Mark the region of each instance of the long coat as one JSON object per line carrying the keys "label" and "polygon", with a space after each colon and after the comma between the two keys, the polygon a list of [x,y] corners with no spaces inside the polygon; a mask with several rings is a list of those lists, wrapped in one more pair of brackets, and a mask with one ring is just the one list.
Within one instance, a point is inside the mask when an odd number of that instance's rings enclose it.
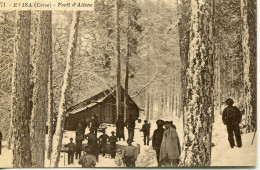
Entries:
{"label": "long coat", "polygon": [[[159,158],[160,162],[166,159],[172,159],[171,160],[175,159],[179,159],[181,151],[179,139],[178,135],[176,131],[176,130],[171,127],[168,127],[170,128],[164,130],[163,138],[162,141],[160,149],[160,156]],[[167,157],[168,154],[168,158]]]}

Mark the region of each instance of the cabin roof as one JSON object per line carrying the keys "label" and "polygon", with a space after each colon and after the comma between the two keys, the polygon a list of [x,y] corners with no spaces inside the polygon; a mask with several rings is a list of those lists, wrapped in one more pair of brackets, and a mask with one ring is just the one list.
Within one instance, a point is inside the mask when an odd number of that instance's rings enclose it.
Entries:
{"label": "cabin roof", "polygon": [[[116,98],[116,86],[113,87],[105,90],[85,100],[74,105],[69,108],[68,107],[67,113],[71,114],[75,114],[80,112],[88,108],[91,108],[95,106],[100,103],[103,103],[105,99],[112,95],[112,96]],[[140,109],[130,96],[128,94],[128,102],[133,106],[140,110]],[[122,92],[124,92],[124,90],[122,86],[121,87]]]}

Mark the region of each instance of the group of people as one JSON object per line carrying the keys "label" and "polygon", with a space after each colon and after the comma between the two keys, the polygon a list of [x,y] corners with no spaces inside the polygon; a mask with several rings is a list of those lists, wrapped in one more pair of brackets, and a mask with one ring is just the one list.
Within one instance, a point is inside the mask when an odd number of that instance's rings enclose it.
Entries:
{"label": "group of people", "polygon": [[[109,152],[111,156],[111,158],[115,158],[116,152],[116,142],[118,141],[113,130],[111,133],[111,136],[108,136],[105,131],[105,128],[102,132],[104,133],[98,138],[96,137],[95,132],[93,128],[90,128],[90,132],[84,136],[82,140],[81,137],[77,137],[77,133],[76,136],[76,143],[77,144],[73,143],[73,138],[70,138],[70,143],[66,144],[65,147],[68,148],[68,165],[73,164],[74,158],[74,153],[76,157],[76,159],[79,159],[79,164],[82,164],[82,167],[94,167],[96,163],[97,160],[98,162],[99,149],[103,155],[104,156],[106,155],[105,154]],[[82,147],[82,142],[85,138],[88,142],[86,147],[84,147],[84,155],[81,155]],[[107,142],[111,143],[110,144],[110,151],[107,151]],[[90,166],[88,160],[87,162],[87,158],[91,158],[92,165]],[[93,157],[95,158],[95,161],[93,161]],[[90,155],[91,155],[93,156],[89,156]]]}
{"label": "group of people", "polygon": [[156,153],[157,162],[159,167],[173,167],[178,165],[181,152],[181,148],[179,139],[178,134],[176,130],[176,126],[175,125],[174,126],[172,121],[171,121],[156,120],[157,128],[154,132],[152,138],[152,146]]}
{"label": "group of people", "polygon": [[[128,118],[125,123],[123,118],[119,117],[116,123],[116,136],[114,131],[111,132],[111,136],[106,135],[105,129],[103,129],[102,134],[98,139],[97,136],[97,131],[99,124],[96,122],[92,123],[89,134],[85,135],[84,134],[85,129],[83,130],[77,130],[76,135],[76,146],[73,142],[72,137],[70,143],[65,146],[69,148],[68,151],[68,160],[69,164],[73,162],[73,158],[74,150],[76,153],[76,160],[79,156],[79,163],[84,167],[94,167],[96,163],[96,159],[98,162],[99,149],[104,157],[106,153],[110,153],[111,158],[115,158],[116,154],[116,143],[122,138],[125,142],[124,127],[127,127],[128,131],[128,138],[127,140],[128,146],[125,147],[122,152],[122,161],[125,163],[126,167],[135,167],[135,162],[137,158],[137,148],[132,145],[134,137],[135,121],[131,115]],[[153,133],[152,140],[152,147],[156,152],[156,156],[157,162],[159,167],[173,167],[178,165],[181,152],[181,148],[179,139],[178,134],[176,130],[176,126],[170,121],[156,120],[157,128]],[[231,148],[234,148],[235,144],[233,134],[235,134],[237,146],[238,148],[242,147],[242,142],[240,132],[239,124],[242,118],[242,114],[237,107],[233,106],[234,101],[230,98],[226,100],[227,107],[224,109],[222,117],[223,123],[227,126],[228,138]],[[150,133],[151,125],[145,120],[141,130],[144,135],[144,145],[149,145]],[[84,148],[84,155],[81,157],[82,142],[85,138],[88,142],[88,146]],[[107,145],[108,141],[110,144],[110,151],[107,150]],[[94,120],[97,121],[98,117],[94,115]]]}

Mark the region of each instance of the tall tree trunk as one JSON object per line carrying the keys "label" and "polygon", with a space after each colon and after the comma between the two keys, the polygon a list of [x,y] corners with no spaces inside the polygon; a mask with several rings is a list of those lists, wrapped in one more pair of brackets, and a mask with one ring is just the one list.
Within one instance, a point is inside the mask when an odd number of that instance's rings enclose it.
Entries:
{"label": "tall tree trunk", "polygon": [[150,99],[149,94],[149,92],[147,88],[146,93],[146,120],[149,120],[149,116],[150,112],[149,114],[150,109],[149,106],[150,106],[150,102],[149,97]]}
{"label": "tall tree trunk", "polygon": [[53,137],[54,129],[55,131],[54,122],[55,118],[54,113],[54,107],[53,84],[53,77],[52,60],[52,56],[50,56],[49,71],[48,93],[48,120],[47,118],[48,126],[48,144],[47,153],[47,157],[50,161],[51,157],[52,149]]}
{"label": "tall tree trunk", "polygon": [[127,107],[128,95],[128,88],[129,72],[129,65],[130,49],[130,29],[129,31],[130,27],[130,9],[129,9],[130,7],[128,2],[127,11],[127,17],[128,15],[127,24],[127,28],[128,26],[127,33],[127,45],[126,50],[127,50],[126,54],[125,69],[126,69],[125,74],[125,85],[124,102],[124,116],[123,114],[124,118],[127,114],[127,109],[128,105]]}
{"label": "tall tree trunk", "polygon": [[189,45],[188,66],[186,73],[187,79],[186,101],[184,113],[185,121],[183,150],[183,154],[181,164],[183,166],[210,166],[211,158],[212,125],[214,114],[213,91],[213,76],[214,72],[213,67],[213,61],[214,49],[212,39],[213,32],[212,17],[213,10],[212,9],[214,1],[210,0],[200,1],[202,0],[191,0],[190,41]]}
{"label": "tall tree trunk", "polygon": [[33,101],[33,106],[31,118],[31,127],[30,131],[31,137],[31,143],[32,161],[33,167],[41,168],[44,167],[45,157],[45,145],[46,123],[46,116],[48,109],[48,96],[45,94],[48,94],[48,83],[49,63],[49,59],[51,55],[52,42],[51,28],[52,30],[51,21],[52,19],[51,12],[47,11],[40,11],[39,14],[39,20],[37,36],[37,43],[35,52],[34,57],[35,55],[35,71],[34,78]]}
{"label": "tall tree trunk", "polygon": [[254,0],[241,0],[241,12],[243,23],[242,40],[242,44],[244,60],[244,93],[246,113],[247,126],[248,132],[252,131],[252,130],[251,126],[255,128],[256,128],[256,120],[257,115],[256,104],[256,73],[257,69],[256,64],[256,36],[257,38],[256,31],[256,1]]}
{"label": "tall tree trunk", "polygon": [[75,54],[78,35],[78,31],[79,23],[80,12],[76,10],[73,14],[73,18],[70,30],[70,34],[68,52],[66,62],[66,67],[63,79],[63,85],[61,91],[61,96],[59,106],[56,129],[55,133],[53,137],[53,143],[51,161],[50,167],[58,167],[60,156],[60,152],[63,136],[65,118],[66,110],[67,109],[66,104],[68,92],[68,88],[72,77],[73,66]]}
{"label": "tall tree trunk", "polygon": [[121,101],[122,103],[121,96],[121,71],[120,54],[120,36],[119,19],[119,0],[115,0],[115,9],[116,27],[116,46],[117,64],[117,83],[116,98],[117,114],[117,118],[121,116],[122,116],[122,108]]}
{"label": "tall tree trunk", "polygon": [[217,77],[218,87],[218,109],[220,116],[222,113],[221,107],[222,105],[222,96],[221,81],[221,66],[220,59],[220,55],[218,55],[218,66],[217,70],[218,68],[218,74],[217,72],[218,78]]}
{"label": "tall tree trunk", "polygon": [[[186,88],[187,86],[186,72],[188,65],[188,57],[190,38],[190,25],[189,19],[190,21],[191,10],[190,6],[191,4],[191,0],[182,0],[182,4],[180,8],[181,17],[179,21],[179,25],[178,30],[179,34],[180,54],[181,61],[182,65],[181,70],[181,112],[183,115],[183,125],[185,125],[184,110],[184,108],[186,104]],[[186,126],[183,126],[183,130],[185,127]]]}
{"label": "tall tree trunk", "polygon": [[16,14],[17,25],[15,38],[14,49],[14,56],[12,78],[12,125],[14,142],[13,145],[13,168],[29,168],[32,164],[31,159],[30,136],[29,126],[30,124],[30,109],[29,105],[30,83],[30,37],[31,15],[31,11],[17,11]]}
{"label": "tall tree trunk", "polygon": [[[48,113],[47,119],[48,129],[48,140],[47,157],[50,161],[51,158],[52,146],[53,139],[54,125],[54,111],[53,86],[53,71],[52,67],[53,63],[52,50],[52,40],[49,44],[50,46],[49,67],[48,84],[48,109],[47,113]],[[50,19],[50,23],[48,24],[52,25],[52,17]],[[52,12],[50,10],[49,14],[50,13],[49,15],[52,16]],[[49,34],[52,35],[52,29],[51,29]]]}

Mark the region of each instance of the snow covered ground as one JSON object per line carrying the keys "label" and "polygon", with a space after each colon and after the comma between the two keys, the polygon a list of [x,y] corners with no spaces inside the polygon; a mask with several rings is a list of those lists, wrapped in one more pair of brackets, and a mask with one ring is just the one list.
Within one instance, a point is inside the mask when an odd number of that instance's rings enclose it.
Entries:
{"label": "snow covered ground", "polygon": [[[226,128],[223,124],[221,119],[221,115],[215,115],[215,122],[213,128],[213,137],[212,141],[215,145],[212,149],[212,166],[256,166],[257,156],[257,136],[255,137],[253,145],[251,145],[253,133],[246,134],[242,134],[243,148],[236,148],[231,149],[228,142]],[[152,143],[150,141],[150,146],[143,146],[143,134],[140,130],[143,123],[143,118],[141,123],[136,123],[135,136],[133,144],[134,145],[140,144],[141,148],[141,153],[140,153],[136,162],[136,166],[141,167],[156,167],[157,165],[155,154],[151,146]],[[0,168],[8,168],[12,167],[12,157],[11,150],[7,150],[7,142],[3,141],[2,155],[0,155]],[[101,154],[99,157],[99,161],[95,167],[117,167],[115,160],[108,157],[103,157]],[[59,167],[82,167],[78,164],[78,160],[74,160],[74,164],[68,165],[67,162],[67,154],[61,153]],[[183,131],[182,118],[174,118],[173,121],[177,128],[181,144],[182,144],[183,140]],[[71,131],[68,131],[64,133],[63,143],[65,144],[69,142],[69,138],[72,137],[75,139],[75,132]],[[106,132],[109,135],[111,135],[111,131],[115,131],[115,125],[108,125]],[[151,125],[151,137],[156,127],[156,120],[150,121]],[[121,140],[117,144],[127,145],[126,141]],[[49,167],[49,162],[46,158],[45,167]],[[125,130],[126,140],[128,134],[126,128]],[[97,136],[101,135],[100,131]],[[85,133],[88,133],[88,129],[87,129]],[[86,141],[82,142],[86,144]]]}

